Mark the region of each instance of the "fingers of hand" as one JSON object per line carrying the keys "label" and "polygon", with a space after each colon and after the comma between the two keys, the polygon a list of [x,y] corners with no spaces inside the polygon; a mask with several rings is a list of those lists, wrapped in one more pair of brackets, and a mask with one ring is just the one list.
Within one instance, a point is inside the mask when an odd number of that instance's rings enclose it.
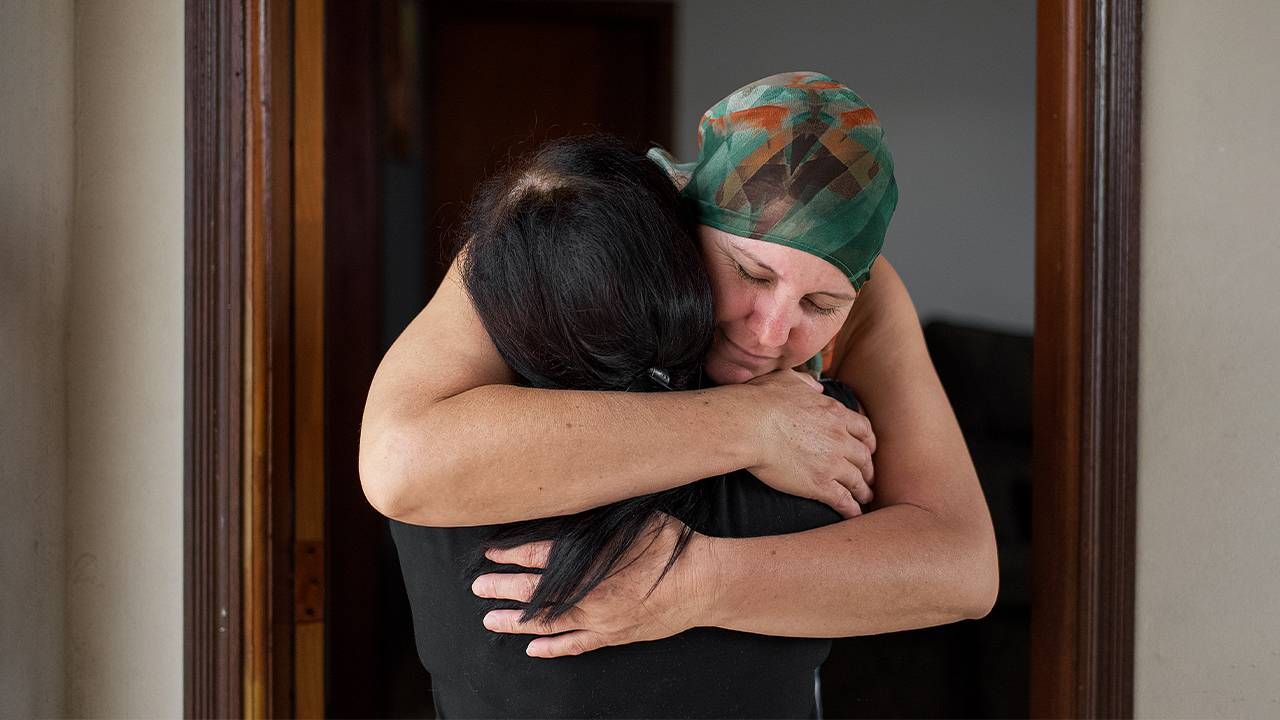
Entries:
{"label": "fingers of hand", "polygon": [[860,440],[866,446],[870,453],[876,452],[876,439],[874,431],[868,418],[864,415],[856,411],[848,410],[847,415],[848,419],[846,425],[849,434]]}
{"label": "fingers of hand", "polygon": [[489,573],[478,576],[474,581],[471,588],[473,593],[479,597],[488,598],[513,600],[526,603],[530,601],[540,578],[538,574],[516,573]]}
{"label": "fingers of hand", "polygon": [[826,502],[845,519],[856,517],[862,514],[862,510],[858,503],[855,501],[846,488],[839,486],[839,488],[832,498]]}
{"label": "fingers of hand", "polygon": [[865,445],[855,439],[850,439],[845,448],[845,459],[858,476],[857,481],[860,484],[872,485],[874,476],[874,463],[870,452]]}
{"label": "fingers of hand", "polygon": [[837,479],[842,489],[850,495],[859,503],[864,505],[871,502],[873,498],[873,492],[856,468],[850,468],[850,472],[838,478]]}
{"label": "fingers of hand", "polygon": [[528,646],[526,652],[531,657],[549,658],[576,655],[598,649],[607,645],[604,639],[600,634],[583,630],[578,630],[551,637],[534,639]]}
{"label": "fingers of hand", "polygon": [[491,631],[516,634],[550,635],[576,629],[569,615],[565,615],[550,623],[538,618],[525,622],[519,621],[522,611],[517,609],[508,610],[494,610],[487,613],[483,619],[484,626]]}
{"label": "fingers of hand", "polygon": [[518,565],[523,567],[545,569],[552,546],[552,541],[539,541],[521,545],[507,549],[490,548],[486,550],[485,557],[496,563]]}

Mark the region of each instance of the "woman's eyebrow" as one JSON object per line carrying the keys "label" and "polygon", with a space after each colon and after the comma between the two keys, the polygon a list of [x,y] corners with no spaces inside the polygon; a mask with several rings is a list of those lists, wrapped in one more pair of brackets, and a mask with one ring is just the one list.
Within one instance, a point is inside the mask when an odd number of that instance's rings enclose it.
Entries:
{"label": "woman's eyebrow", "polygon": [[[766,270],[777,275],[778,273],[765,263],[755,256],[749,251],[736,243],[730,242],[730,245],[761,267]],[[855,297],[844,293],[828,291],[816,291],[810,294],[818,294],[825,295],[838,300],[849,302],[855,301]]]}
{"label": "woman's eyebrow", "polygon": [[755,256],[745,248],[735,243],[731,242],[730,244],[737,250],[764,269],[775,274],[779,274],[775,270]]}
{"label": "woman's eyebrow", "polygon": [[847,302],[851,302],[855,300],[855,296],[851,296],[843,293],[839,293],[828,291],[816,291],[810,294],[820,295],[825,295],[835,299]]}

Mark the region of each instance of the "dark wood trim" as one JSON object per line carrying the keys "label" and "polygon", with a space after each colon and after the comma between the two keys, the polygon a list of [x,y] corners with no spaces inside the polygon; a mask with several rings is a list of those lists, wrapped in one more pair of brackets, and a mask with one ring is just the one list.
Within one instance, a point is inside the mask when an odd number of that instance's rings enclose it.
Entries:
{"label": "dark wood trim", "polygon": [[328,598],[325,592],[326,538],[325,482],[328,472],[324,447],[328,413],[324,400],[326,338],[325,329],[325,162],[325,16],[331,3],[312,0],[295,5],[293,36],[293,195],[291,208],[293,223],[293,357],[292,372],[294,432],[293,524],[294,532],[292,553],[295,560],[293,638],[294,667],[293,680],[295,716],[306,718],[325,717],[327,658]]}
{"label": "dark wood trim", "polygon": [[184,712],[187,717],[228,717],[242,714],[241,657],[241,607],[242,367],[245,152],[244,148],[244,8],[241,2],[186,1],[185,105],[185,285],[184,446]]}
{"label": "dark wood trim", "polygon": [[1124,718],[1133,717],[1133,671],[1138,405],[1140,166],[1141,0],[1106,0],[1096,9],[1094,62],[1097,91],[1094,134],[1095,142],[1093,241],[1087,246],[1086,265],[1092,343],[1087,348],[1085,420],[1087,424],[1086,467],[1092,471],[1085,479],[1086,495],[1082,546],[1092,550],[1086,584],[1091,622],[1085,629],[1096,645],[1084,670],[1088,693],[1081,704],[1091,717]]}
{"label": "dark wood trim", "polygon": [[244,523],[244,717],[294,717],[293,656],[293,415],[292,411],[293,337],[292,268],[293,242],[292,201],[292,45],[293,5],[291,0],[246,0],[246,46],[247,92],[252,101],[246,104],[246,176],[245,341],[246,345],[244,401],[246,409]]}
{"label": "dark wood trim", "polygon": [[1137,401],[1140,56],[1141,0],[1040,0],[1038,17],[1037,118],[1037,229],[1035,367],[1031,713],[1036,717],[1132,717]]}

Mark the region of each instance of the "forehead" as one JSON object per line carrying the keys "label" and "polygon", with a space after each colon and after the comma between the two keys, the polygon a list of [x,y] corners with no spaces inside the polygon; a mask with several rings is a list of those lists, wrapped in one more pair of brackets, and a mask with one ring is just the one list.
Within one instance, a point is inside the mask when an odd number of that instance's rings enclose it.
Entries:
{"label": "forehead", "polygon": [[853,295],[853,287],[845,274],[833,264],[813,254],[776,243],[736,235],[705,225],[700,225],[698,231],[705,252],[723,249],[734,256],[749,260],[754,259],[766,266],[787,282],[804,286],[804,292],[837,292]]}

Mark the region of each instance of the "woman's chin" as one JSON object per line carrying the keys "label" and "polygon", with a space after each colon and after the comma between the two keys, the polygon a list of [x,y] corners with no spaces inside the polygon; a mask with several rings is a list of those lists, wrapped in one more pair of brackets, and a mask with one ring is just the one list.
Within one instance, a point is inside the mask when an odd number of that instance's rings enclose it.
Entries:
{"label": "woman's chin", "polygon": [[703,370],[715,383],[722,385],[744,383],[766,373],[762,371],[756,371],[723,359],[714,357],[707,359]]}

